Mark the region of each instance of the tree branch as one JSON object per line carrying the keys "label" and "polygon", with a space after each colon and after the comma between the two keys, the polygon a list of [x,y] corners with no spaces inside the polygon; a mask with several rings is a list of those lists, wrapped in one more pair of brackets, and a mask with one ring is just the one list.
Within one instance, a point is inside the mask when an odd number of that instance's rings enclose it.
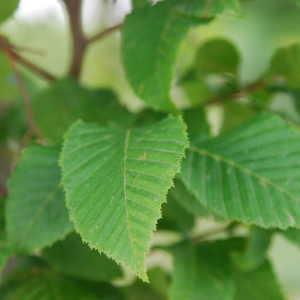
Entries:
{"label": "tree branch", "polygon": [[0,35],[0,46],[6,54],[9,50],[10,56],[13,60],[18,62],[30,70],[40,75],[49,81],[53,82],[57,79],[52,75],[38,66],[31,62],[26,60],[26,59],[21,56],[14,50],[12,49],[17,49],[19,48],[6,42],[1,34]]}
{"label": "tree branch", "polygon": [[85,38],[82,26],[81,10],[82,8],[82,0],[62,0],[65,4],[69,19],[73,44],[73,55],[69,71],[69,75],[78,79],[80,76],[82,67],[82,63],[85,51],[88,44],[87,39]]}
{"label": "tree branch", "polygon": [[35,135],[38,140],[42,140],[42,137],[35,123],[34,116],[31,104],[29,95],[24,84],[22,77],[19,71],[15,60],[10,48],[3,48],[4,52],[6,53],[12,68],[16,81],[19,90],[21,94],[24,105],[25,110],[28,124],[28,129],[25,135],[25,137],[22,143],[22,144],[27,143],[30,139],[32,135]]}
{"label": "tree branch", "polygon": [[245,94],[249,94],[255,91],[262,89],[266,86],[266,82],[262,79],[259,80],[232,93],[227,94],[214,97],[204,103],[205,106],[209,106],[212,105],[227,102],[225,101],[236,100],[240,95]]}
{"label": "tree branch", "polygon": [[112,32],[121,28],[122,28],[123,24],[124,23],[121,23],[117,24],[111,27],[105,29],[100,32],[92,37],[88,38],[87,41],[89,43],[91,43],[101,39],[107,35],[108,34]]}

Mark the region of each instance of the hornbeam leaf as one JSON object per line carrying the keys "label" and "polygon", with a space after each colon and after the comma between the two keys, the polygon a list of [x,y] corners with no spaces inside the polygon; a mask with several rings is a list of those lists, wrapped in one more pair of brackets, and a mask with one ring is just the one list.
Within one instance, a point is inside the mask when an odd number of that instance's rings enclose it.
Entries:
{"label": "hornbeam leaf", "polygon": [[18,270],[12,273],[6,283],[1,285],[0,290],[1,299],[10,300],[100,300],[124,300],[124,298],[120,292],[115,287],[108,283],[93,283],[86,281],[76,280],[62,275],[50,269],[45,269],[40,265],[33,265],[33,270]]}
{"label": "hornbeam leaf", "polygon": [[4,0],[0,0],[0,8],[1,6],[0,13],[0,23],[1,23],[11,16],[18,7],[19,3],[19,0],[12,0],[8,1]]}
{"label": "hornbeam leaf", "polygon": [[75,228],[90,246],[104,252],[110,257],[127,267],[142,279],[147,281],[145,261],[152,235],[157,220],[160,216],[160,205],[164,202],[167,191],[171,185],[174,174],[179,171],[179,163],[188,144],[184,122],[179,118],[170,116],[162,121],[153,125],[127,130],[103,128],[80,121],[76,122],[67,132],[60,160],[68,205],[71,217],[75,224]]}
{"label": "hornbeam leaf", "polygon": [[238,0],[226,0],[228,1],[220,0],[201,0],[203,1],[195,0],[169,0],[172,4],[175,9],[184,14],[191,15],[196,17],[207,18],[213,17],[220,14],[224,14],[236,17],[243,17],[241,10],[240,4]]}
{"label": "hornbeam leaf", "polygon": [[69,218],[64,199],[64,195],[60,181],[60,170],[58,164],[59,149],[37,145],[33,145],[25,150],[18,164],[9,181],[9,195],[7,199],[6,214],[8,241],[17,251],[24,252],[34,252],[52,244],[65,236],[73,230],[73,226]]}
{"label": "hornbeam leaf", "polygon": [[299,171],[300,151],[300,134],[286,123],[278,116],[267,113],[263,113],[220,136],[203,142],[192,144],[191,148],[187,153],[186,158],[182,163],[182,171],[181,176],[188,189],[193,192],[200,202],[207,207],[227,218],[241,221],[247,224],[256,224],[263,227],[273,227],[286,228],[290,226],[300,226],[300,188],[299,181],[300,175]]}
{"label": "hornbeam leaf", "polygon": [[205,300],[209,299],[218,300],[230,300],[234,298],[235,288],[235,283],[230,268],[230,260],[225,251],[220,251],[223,244],[218,242],[216,243],[206,243],[198,244],[187,243],[175,246],[176,247],[170,249],[174,257],[174,261],[173,282],[170,291],[170,300],[180,300],[184,299],[189,300]]}
{"label": "hornbeam leaf", "polygon": [[278,284],[275,274],[273,272],[271,264],[266,260],[260,267],[250,272],[241,272],[236,269],[233,273],[236,281],[236,285],[237,289],[236,294],[233,300],[256,300],[261,299],[284,300],[285,298],[282,294],[281,288]]}
{"label": "hornbeam leaf", "polygon": [[122,50],[124,67],[129,81],[136,94],[151,107],[157,110],[170,111],[174,111],[174,106],[170,99],[169,94],[173,77],[174,65],[180,42],[185,36],[189,28],[209,22],[205,20],[190,18],[173,10],[168,1],[164,1],[152,6],[144,6],[135,10],[126,17],[123,28]]}

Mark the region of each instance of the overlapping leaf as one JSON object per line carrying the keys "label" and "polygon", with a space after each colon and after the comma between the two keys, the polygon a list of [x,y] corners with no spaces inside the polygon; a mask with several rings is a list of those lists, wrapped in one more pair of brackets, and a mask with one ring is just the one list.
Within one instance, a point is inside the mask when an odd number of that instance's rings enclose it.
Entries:
{"label": "overlapping leaf", "polygon": [[100,300],[124,300],[124,298],[118,290],[109,283],[99,283],[95,284],[84,281],[75,280],[61,275],[51,270],[41,269],[41,266],[35,266],[34,272],[25,269],[10,276],[9,280],[6,284],[2,284],[0,288],[1,299],[10,300]]}
{"label": "overlapping leaf", "polygon": [[201,245],[187,244],[179,245],[170,250],[174,256],[174,260],[173,283],[170,292],[170,300],[205,300],[209,299],[220,300],[228,300],[233,299],[235,292],[235,284],[234,279],[231,274],[230,265],[230,261],[225,252],[219,251],[219,247],[217,247],[213,244],[205,243]]}
{"label": "overlapping leaf", "polygon": [[126,126],[136,117],[129,113],[126,109],[119,104],[115,94],[108,90],[89,90],[82,87],[74,80],[70,78],[66,78],[56,83],[40,93],[33,98],[33,108],[36,122],[44,137],[50,139],[54,144],[58,144],[62,142],[62,137],[65,132],[73,122],[80,118],[87,122],[96,122],[100,125],[113,126]]}
{"label": "overlapping leaf", "polygon": [[153,125],[130,130],[107,129],[77,121],[67,133],[60,161],[70,214],[76,229],[90,246],[104,252],[109,256],[127,267],[144,280],[148,279],[145,273],[145,258],[149,248],[152,232],[155,228],[156,221],[160,216],[160,204],[165,201],[165,196],[175,173],[179,171],[179,162],[187,145],[187,140],[184,124],[180,118],[169,117]]}
{"label": "overlapping leaf", "polygon": [[123,29],[122,50],[124,67],[129,81],[136,94],[151,107],[158,110],[169,111],[174,111],[174,107],[170,99],[169,94],[173,77],[174,65],[180,42],[185,36],[190,27],[202,24],[208,22],[203,20],[188,17],[182,14],[177,12],[170,6],[169,1],[164,1],[152,6],[146,6],[135,10],[126,17]]}
{"label": "overlapping leaf", "polygon": [[205,0],[201,1],[195,0],[170,0],[174,8],[181,13],[191,15],[197,17],[204,18],[208,18],[213,17],[220,14],[225,14],[237,17],[241,17],[242,15],[240,4],[238,0],[229,0],[225,1],[221,0]]}
{"label": "overlapping leaf", "polygon": [[296,89],[299,89],[300,79],[300,74],[299,70],[300,64],[300,44],[296,43],[298,44],[293,44],[287,47],[283,47],[278,49],[274,55],[271,61],[270,67],[268,71],[268,78],[271,80],[279,80],[282,84],[282,78],[284,78],[289,86]]}
{"label": "overlapping leaf", "polygon": [[205,206],[227,218],[241,221],[247,224],[257,224],[263,227],[273,226],[283,228],[300,225],[300,187],[299,183],[300,175],[299,171],[300,151],[300,134],[284,122],[280,117],[267,113],[263,113],[219,137],[199,143],[195,143],[187,153],[187,157],[182,164],[182,172],[181,176],[185,184]]}
{"label": "overlapping leaf", "polygon": [[58,161],[59,149],[40,146],[41,145],[31,145],[23,154],[9,181],[9,197],[7,198],[6,215],[8,238],[9,243],[18,251],[33,252],[51,244],[57,240],[62,238],[71,231],[73,230],[73,226],[69,219],[68,213],[64,199],[64,195],[60,181],[60,170],[58,166]]}
{"label": "overlapping leaf", "polygon": [[12,253],[12,249],[8,246],[7,241],[4,222],[4,203],[3,199],[0,198],[0,272],[4,266],[7,259]]}
{"label": "overlapping leaf", "polygon": [[78,234],[72,233],[63,241],[59,241],[52,246],[44,249],[43,252],[43,257],[50,262],[52,266],[67,275],[85,280],[96,281],[107,281],[121,277],[122,273],[120,267],[113,261],[107,258],[107,256],[89,248],[88,245],[84,244]]}
{"label": "overlapping leaf", "polygon": [[283,300],[285,299],[279,286],[276,279],[271,266],[269,262],[265,261],[260,267],[250,272],[240,272],[235,269],[234,276],[236,281],[236,285],[237,289],[236,294],[233,300],[255,300],[262,299]]}

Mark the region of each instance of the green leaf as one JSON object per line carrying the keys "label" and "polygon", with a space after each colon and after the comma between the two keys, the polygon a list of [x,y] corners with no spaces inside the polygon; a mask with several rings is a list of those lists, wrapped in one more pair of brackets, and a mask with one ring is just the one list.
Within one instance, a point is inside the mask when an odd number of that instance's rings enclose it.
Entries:
{"label": "green leaf", "polygon": [[255,269],[261,265],[265,261],[266,257],[266,253],[270,245],[272,233],[272,231],[263,229],[258,227],[253,227],[245,250],[242,252],[235,252],[237,251],[231,253],[231,257],[235,263],[238,268],[243,271],[251,271]]}
{"label": "green leaf", "polygon": [[60,181],[60,170],[58,166],[58,160],[59,150],[55,148],[45,147],[38,145],[32,145],[24,151],[17,166],[14,171],[8,183],[10,192],[7,199],[6,212],[6,217],[8,237],[9,243],[19,252],[33,252],[41,249],[46,246],[50,245],[63,237],[73,230],[73,226],[69,219],[68,212],[64,200],[64,195]]}
{"label": "green leaf", "polygon": [[67,275],[81,279],[93,281],[108,281],[116,278],[121,277],[122,273],[120,267],[116,263],[109,259],[104,254],[100,254],[98,251],[92,250],[87,245],[83,243],[79,235],[72,233],[63,241],[59,241],[52,246],[43,250],[43,257],[50,262],[52,266]]}
{"label": "green leaf", "polygon": [[282,234],[292,242],[299,246],[300,248],[300,229],[298,228],[289,228],[285,231],[280,231],[281,235]]}
{"label": "green leaf", "polygon": [[263,113],[220,136],[203,142],[192,144],[191,149],[187,151],[186,159],[182,163],[181,177],[189,191],[193,192],[201,203],[226,218],[241,221],[247,224],[254,224],[264,227],[276,227],[283,228],[300,225],[300,187],[298,182],[300,154],[300,136],[298,132],[284,122],[280,117],[267,113]]}
{"label": "green leaf", "polygon": [[19,0],[8,0],[10,1],[4,0],[0,0],[0,8],[1,6],[0,13],[0,23],[1,23],[11,16],[18,7],[19,3]]}
{"label": "green leaf", "polygon": [[220,251],[219,243],[211,244],[212,243],[192,244],[185,243],[170,249],[174,256],[174,261],[173,282],[170,291],[170,300],[180,300],[184,299],[195,300],[205,300],[209,299],[218,300],[232,300],[235,292],[235,283],[233,277],[231,276],[230,261],[225,252],[226,251]]}
{"label": "green leaf", "polygon": [[203,135],[203,139],[209,137],[210,135],[210,125],[209,125],[207,120],[206,113],[203,107],[199,107],[195,108],[189,109],[183,111],[183,116],[184,120],[187,125],[188,129],[188,132],[190,139],[199,138],[199,136]]}
{"label": "green leaf", "polygon": [[158,220],[157,229],[176,230],[181,231],[185,233],[190,230],[191,230],[194,225],[195,220],[193,214],[189,212],[179,204],[177,200],[173,197],[173,193],[171,193],[172,188],[168,194],[167,203],[163,203],[162,208],[162,218]]}
{"label": "green leaf", "polygon": [[6,233],[5,229],[4,214],[4,202],[0,197],[0,271],[2,270],[8,257],[13,253],[12,249],[8,246]]}
{"label": "green leaf", "polygon": [[183,120],[171,116],[158,123],[136,129],[108,129],[81,122],[76,122],[67,133],[60,160],[70,214],[76,229],[90,246],[104,252],[110,257],[127,267],[141,278],[147,281],[145,261],[152,235],[157,220],[160,216],[160,205],[164,202],[167,191],[171,185],[174,174],[179,171],[179,162],[188,144]]}
{"label": "green leaf", "polygon": [[136,8],[147,5],[150,5],[150,2],[147,0],[132,0],[132,4],[133,8]]}
{"label": "green leaf", "polygon": [[143,282],[138,278],[133,285],[122,288],[122,290],[126,296],[126,300],[167,300],[168,298],[167,292],[169,283],[167,275],[161,268],[158,267],[151,269],[148,272],[148,274],[150,283]]}
{"label": "green leaf", "polygon": [[188,192],[185,186],[181,180],[176,178],[174,180],[174,185],[175,187],[170,190],[170,193],[178,202],[183,207],[189,212],[193,214],[198,217],[206,217],[212,214],[212,213],[205,208],[195,197],[195,196]]}
{"label": "green leaf", "polygon": [[74,280],[47,269],[41,269],[41,266],[35,266],[34,271],[25,270],[10,277],[8,282],[0,288],[1,299],[10,300],[84,300],[124,300],[124,298],[115,287],[108,283],[99,283],[95,284],[78,280]]}
{"label": "green leaf", "polygon": [[[233,44],[226,40],[222,39],[216,39],[209,41],[202,46],[197,53],[196,66],[197,71],[205,75],[213,73],[219,74],[220,73],[229,73],[236,76],[240,62],[240,58],[239,54]],[[202,3],[201,1],[197,3]]]}
{"label": "green leaf", "polygon": [[126,17],[123,28],[122,49],[123,62],[128,79],[135,93],[151,107],[157,110],[168,111],[174,111],[175,109],[169,95],[174,72],[174,65],[181,40],[184,38],[189,28],[201,24],[208,23],[204,20],[198,20],[184,16],[171,8],[168,1],[164,1],[151,6],[146,6],[135,10]]}
{"label": "green leaf", "polygon": [[300,80],[300,74],[299,70],[300,66],[300,44],[297,43],[286,47],[279,48],[274,55],[271,61],[270,67],[267,73],[267,78],[280,84],[284,83],[283,78],[289,86],[296,89],[299,88]]}
{"label": "green leaf", "polygon": [[119,126],[127,126],[134,120],[135,116],[131,114],[123,107],[119,104],[115,95],[108,90],[88,90],[82,87],[74,79],[68,78],[59,81],[47,89],[38,94],[33,100],[33,109],[36,122],[44,137],[48,138],[55,144],[60,144],[62,141],[62,137],[65,132],[73,122],[80,118],[88,122],[97,122],[98,124],[112,127]]}
{"label": "green leaf", "polygon": [[240,4],[238,0],[225,0],[227,1],[219,0],[201,0],[203,1],[196,0],[170,0],[170,2],[177,11],[181,13],[201,18],[210,18],[220,14],[223,14],[236,17],[243,17],[241,10]]}
{"label": "green leaf", "polygon": [[224,114],[221,130],[221,132],[224,132],[237,126],[241,124],[247,120],[253,118],[257,113],[257,111],[247,103],[237,103],[229,101],[230,102],[223,103],[223,110]]}
{"label": "green leaf", "polygon": [[234,300],[256,300],[260,299],[273,300],[284,300],[282,293],[274,275],[273,271],[269,262],[265,261],[259,268],[253,271],[249,272],[240,272],[237,270],[235,270],[234,275],[236,282],[237,289],[236,294]]}
{"label": "green leaf", "polygon": [[0,72],[0,102],[2,101],[1,100],[6,98],[6,97],[16,93],[17,91],[15,81],[13,76],[11,67],[9,63],[9,61],[6,55],[0,50],[0,67],[1,65]]}

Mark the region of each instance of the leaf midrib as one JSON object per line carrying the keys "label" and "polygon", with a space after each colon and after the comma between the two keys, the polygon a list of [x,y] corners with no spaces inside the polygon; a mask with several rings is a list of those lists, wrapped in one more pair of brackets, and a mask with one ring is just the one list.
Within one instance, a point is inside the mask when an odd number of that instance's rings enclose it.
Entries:
{"label": "leaf midrib", "polygon": [[215,153],[213,153],[203,148],[198,148],[194,146],[191,146],[190,151],[193,151],[198,153],[202,155],[208,156],[218,161],[221,161],[227,164],[248,174],[249,175],[254,177],[258,179],[262,182],[270,186],[272,186],[278,190],[284,193],[293,199],[298,202],[300,202],[300,199],[285,188],[281,186],[267,178],[239,164],[234,161]]}
{"label": "leaf midrib", "polygon": [[126,185],[127,187],[126,177],[127,165],[126,167],[127,159],[127,153],[129,140],[131,133],[131,129],[128,129],[126,132],[124,144],[124,154],[123,173],[123,186],[124,198],[124,202],[126,213],[126,219],[127,227],[130,239],[131,247],[132,248],[135,259],[136,262],[137,260],[137,256],[133,243],[133,238],[131,234],[131,228],[129,220],[129,214],[127,206],[127,200]]}

